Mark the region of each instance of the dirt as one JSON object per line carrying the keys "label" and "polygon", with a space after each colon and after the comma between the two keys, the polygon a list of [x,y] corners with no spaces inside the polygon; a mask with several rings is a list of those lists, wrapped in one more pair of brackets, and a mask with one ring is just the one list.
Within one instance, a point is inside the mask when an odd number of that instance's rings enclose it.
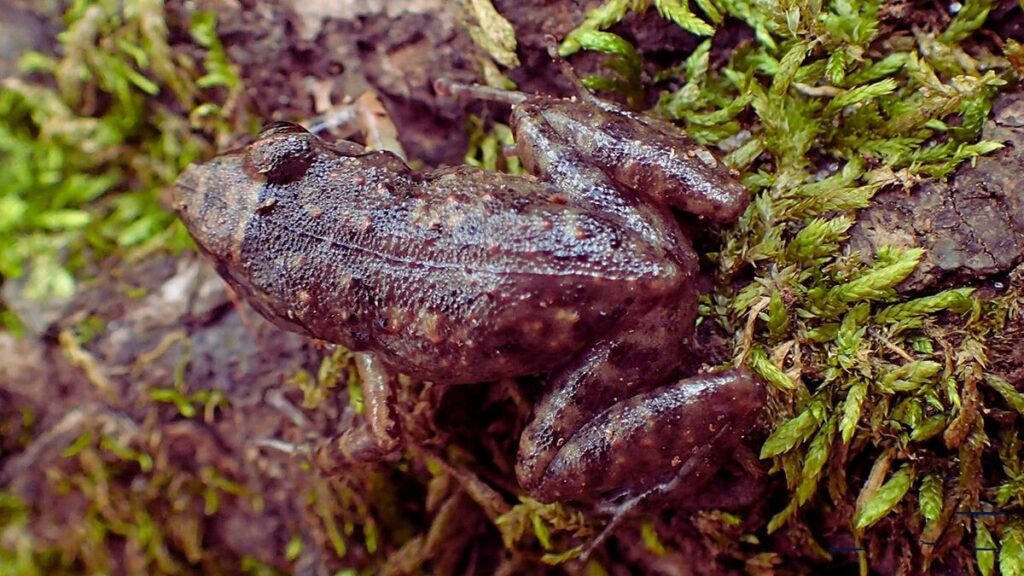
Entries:
{"label": "dirt", "polygon": [[0,8],[6,8],[5,15],[0,22],[0,80],[19,73],[17,64],[22,55],[29,50],[45,50],[49,37],[46,23],[29,10],[20,9],[15,6],[5,6],[0,1]]}
{"label": "dirt", "polygon": [[[303,442],[292,423],[268,402],[266,395],[299,369],[316,369],[321,353],[307,340],[280,331],[233,306],[215,272],[197,258],[175,259],[167,257],[152,260],[79,295],[69,306],[65,318],[53,325],[41,340],[2,341],[4,390],[13,396],[12,404],[37,415],[36,430],[45,431],[18,453],[2,461],[0,483],[33,501],[60,501],[59,515],[83,506],[79,496],[52,494],[48,476],[72,466],[61,454],[69,444],[88,430],[102,430],[127,446],[148,446],[158,437],[159,453],[177,466],[195,470],[210,466],[265,499],[259,522],[239,522],[234,516],[252,514],[244,498],[225,510],[209,529],[238,522],[247,532],[227,531],[223,535],[226,545],[239,543],[238,555],[252,554],[271,565],[281,565],[273,540],[288,537],[281,532],[293,505],[291,494],[302,492],[300,463],[282,454],[255,449],[249,439],[274,438]],[[209,424],[179,419],[173,406],[149,402],[153,389],[173,387],[174,372],[183,360],[189,363],[183,381],[200,383],[229,397],[231,406]],[[77,366],[58,342],[62,333],[80,335],[85,318],[100,319],[105,327],[86,344]],[[61,543],[61,534],[44,528],[63,524],[42,513],[35,519],[41,535]],[[126,292],[142,288],[148,295],[140,299],[125,298]],[[274,486],[273,479],[290,478],[284,486]]]}
{"label": "dirt", "polygon": [[[215,10],[219,16],[219,32],[232,61],[238,65],[245,80],[247,104],[264,123],[277,120],[306,121],[323,112],[316,105],[316,93],[326,89],[335,104],[353,99],[367,90],[376,90],[399,129],[401,141],[411,159],[430,166],[461,164],[466,145],[468,113],[506,120],[507,107],[477,102],[437,98],[432,85],[441,78],[465,83],[478,81],[478,61],[485,55],[469,40],[456,2],[409,0],[398,2],[312,2],[288,0],[245,2],[232,0],[196,2],[194,8]],[[548,53],[549,37],[563,38],[598,1],[563,3],[535,0],[524,2],[495,2],[495,6],[517,28],[518,54],[522,66],[507,73],[520,89],[549,94],[572,94],[571,84],[551,62]],[[632,15],[613,29],[634,43],[641,54],[653,61],[678,61],[695,47],[698,40],[651,11],[641,15]],[[582,55],[573,62],[582,74],[597,71],[598,56]],[[180,2],[169,2],[169,11],[185,22],[187,13]]]}

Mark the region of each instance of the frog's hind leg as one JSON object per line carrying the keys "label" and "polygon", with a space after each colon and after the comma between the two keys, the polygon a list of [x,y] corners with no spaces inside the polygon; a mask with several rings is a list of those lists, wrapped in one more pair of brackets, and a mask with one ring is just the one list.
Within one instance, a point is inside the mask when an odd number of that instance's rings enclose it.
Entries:
{"label": "frog's hind leg", "polygon": [[[615,333],[593,346],[552,378],[548,392],[537,404],[533,418],[521,436],[516,472],[521,486],[542,501],[626,501],[632,496],[661,493],[685,481],[685,488],[695,489],[719,467],[720,460],[728,458],[745,433],[753,429],[753,414],[765,404],[765,386],[745,369],[704,374],[676,381],[672,380],[691,346],[695,309],[694,294],[686,288],[659,301],[645,303],[646,309],[631,309]],[[684,474],[686,481],[674,480]]]}
{"label": "frog's hind leg", "polygon": [[[525,100],[514,107],[510,124],[515,134],[521,161],[528,170],[542,177],[546,175],[561,187],[578,188],[584,193],[589,192],[573,181],[574,173],[565,173],[565,158],[577,165],[589,165],[603,172],[620,188],[626,188],[652,202],[663,204],[719,222],[730,222],[739,217],[749,203],[749,193],[737,179],[737,175],[705,148],[686,136],[680,129],[670,124],[620,110],[595,98],[583,103],[560,100]],[[607,192],[602,188],[594,188],[597,200]]]}
{"label": "frog's hind leg", "polygon": [[618,184],[600,167],[591,162],[581,149],[566,141],[546,119],[546,107],[541,103],[528,101],[514,107],[511,124],[515,133],[518,155],[525,168],[540,179],[550,181],[555,189],[567,196],[570,204],[615,220],[618,227],[634,232],[649,244],[664,249],[687,270],[696,269],[696,258],[673,217],[666,209],[651,202],[636,192]]}
{"label": "frog's hind leg", "polygon": [[[566,408],[564,394],[557,389],[541,402],[535,419],[522,435],[517,472],[522,486],[542,501],[584,500],[598,502],[598,509],[612,516],[604,529],[586,548],[582,557],[587,558],[631,513],[652,502],[691,500],[699,495],[723,463],[727,461],[756,420],[750,417],[766,402],[763,385],[744,369],[694,376],[620,400],[586,423],[576,403]],[[600,379],[604,367],[587,364],[563,376],[562,382],[581,393],[587,380],[592,389],[607,394],[612,383]],[[573,433],[562,425],[567,422],[580,427]],[[595,360],[604,353],[587,357]],[[591,404],[585,397],[580,405]]]}
{"label": "frog's hind leg", "polygon": [[[524,487],[541,500],[615,501],[624,504],[623,511],[629,511],[631,497],[667,494],[683,498],[695,493],[730,456],[742,438],[753,426],[752,414],[764,404],[765,394],[762,384],[744,369],[699,375],[619,400],[586,422],[576,406],[590,404],[585,397],[567,408],[558,390],[542,401],[535,420],[523,434],[517,471]],[[588,380],[591,388],[600,390],[609,384],[592,379],[604,369],[596,366],[585,366],[570,376],[570,380]],[[574,422],[579,427],[570,431],[563,424]],[[569,381],[581,392],[582,385]]]}
{"label": "frog's hind leg", "polygon": [[610,517],[608,521],[597,536],[589,542],[580,556],[581,560],[585,562],[593,552],[607,540],[632,513],[642,510],[644,506],[653,501],[661,502],[671,498],[676,501],[692,499],[702,490],[706,482],[715,474],[723,459],[723,453],[729,453],[728,447],[733,443],[730,439],[736,437],[735,426],[729,422],[708,442],[698,448],[678,469],[670,479],[638,493],[623,492],[619,498],[613,498],[598,504],[597,509]]}

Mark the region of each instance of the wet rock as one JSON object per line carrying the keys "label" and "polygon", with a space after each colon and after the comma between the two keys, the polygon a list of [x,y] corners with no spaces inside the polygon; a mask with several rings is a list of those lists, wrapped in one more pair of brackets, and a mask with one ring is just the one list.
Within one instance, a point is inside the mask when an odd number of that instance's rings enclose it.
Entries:
{"label": "wet rock", "polygon": [[1024,107],[1024,93],[1016,92],[1001,96],[994,105],[993,116],[984,127],[983,138],[1005,143],[1005,148],[978,159],[974,165],[963,165],[946,181],[927,182],[908,192],[901,190],[885,191],[876,196],[871,207],[861,212],[851,233],[850,246],[870,258],[883,246],[926,248],[926,252],[915,272],[899,286],[899,290],[915,292],[963,284],[975,284],[979,281],[1011,270],[1024,259]]}

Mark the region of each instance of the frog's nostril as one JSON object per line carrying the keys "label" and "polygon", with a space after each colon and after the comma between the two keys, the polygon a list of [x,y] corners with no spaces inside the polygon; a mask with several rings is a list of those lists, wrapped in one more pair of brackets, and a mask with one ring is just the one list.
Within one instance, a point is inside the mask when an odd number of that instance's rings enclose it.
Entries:
{"label": "frog's nostril", "polygon": [[176,211],[181,212],[185,210],[190,202],[200,191],[199,175],[195,167],[190,166],[179,177],[174,184],[171,193],[171,202],[172,206]]}

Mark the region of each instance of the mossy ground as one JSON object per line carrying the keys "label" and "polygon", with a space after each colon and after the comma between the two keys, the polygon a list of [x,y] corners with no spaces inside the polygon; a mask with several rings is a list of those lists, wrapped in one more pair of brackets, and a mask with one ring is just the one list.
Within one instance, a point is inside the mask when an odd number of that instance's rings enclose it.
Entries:
{"label": "mossy ground", "polygon": [[[702,322],[715,323],[733,338],[734,364],[749,366],[771,384],[768,434],[759,448],[771,499],[766,513],[738,516],[709,510],[685,519],[655,515],[622,532],[617,552],[599,551],[584,569],[600,575],[628,554],[630,539],[650,558],[669,558],[696,542],[735,569],[767,574],[827,563],[860,565],[860,569],[922,571],[934,566],[1009,574],[1024,573],[1024,471],[1020,450],[1024,397],[988,355],[989,342],[1019,318],[1020,279],[1002,294],[959,287],[911,298],[895,290],[922,257],[919,250],[883,249],[868,259],[843,248],[846,234],[876,192],[945,176],[1000,144],[978,140],[996,94],[1017,82],[1024,56],[1015,40],[1000,37],[985,21],[992,9],[1023,19],[1019,6],[967,0],[953,15],[903,2],[679,0],[609,0],[561,43],[563,57],[584,50],[603,54],[604,73],[583,79],[588,87],[681,125],[740,171],[755,200],[739,222],[718,232],[714,289],[702,302]],[[243,83],[224,53],[209,13],[169,24],[161,2],[72,2],[64,15],[60,57],[29,54],[23,64],[35,74],[0,87],[0,235],[0,275],[35,297],[67,297],[110,255],[127,262],[189,243],[159,199],[162,190],[184,166],[253,127],[239,99]],[[210,465],[177,462],[158,441],[167,421],[213,422],[235,407],[208,389],[184,384],[187,347],[169,385],[153,390],[138,429],[97,416],[95,429],[68,438],[46,480],[53,495],[80,494],[84,505],[64,519],[78,527],[59,547],[32,532],[39,504],[0,491],[0,572],[21,574],[125,571],[152,573],[269,573],[293,568],[312,543],[296,535],[282,544],[278,567],[211,547],[203,529],[226,506],[261,507],[260,498]],[[317,516],[318,544],[345,573],[464,568],[473,549],[508,571],[542,571],[543,566],[571,560],[600,527],[600,520],[574,508],[513,499],[515,488],[498,479],[509,470],[510,442],[487,440],[494,430],[481,422],[477,441],[460,441],[456,425],[440,440],[425,408],[425,448],[412,449],[391,469],[328,482],[310,470],[302,505]],[[660,67],[613,31],[622,20],[650,8],[696,36],[711,36],[682,61]],[[481,72],[491,85],[509,85],[501,69],[515,66],[515,31],[487,1],[467,3],[467,26],[481,51]],[[287,382],[314,411],[345,385],[356,398],[351,361],[340,351]],[[513,431],[530,406],[508,383],[444,401],[482,404]],[[24,450],[40,434],[31,411],[0,405],[0,462]],[[500,153],[511,140],[507,128],[480,125],[472,136],[469,161],[489,168],[518,169]],[[98,381],[83,345],[105,326],[89,318],[59,344],[65,355]],[[501,546],[475,549],[463,540],[474,534],[500,534]],[[411,386],[406,404],[414,406],[431,391]],[[14,331],[18,320],[8,311],[4,322]],[[398,498],[422,501],[420,505],[396,505]]]}

